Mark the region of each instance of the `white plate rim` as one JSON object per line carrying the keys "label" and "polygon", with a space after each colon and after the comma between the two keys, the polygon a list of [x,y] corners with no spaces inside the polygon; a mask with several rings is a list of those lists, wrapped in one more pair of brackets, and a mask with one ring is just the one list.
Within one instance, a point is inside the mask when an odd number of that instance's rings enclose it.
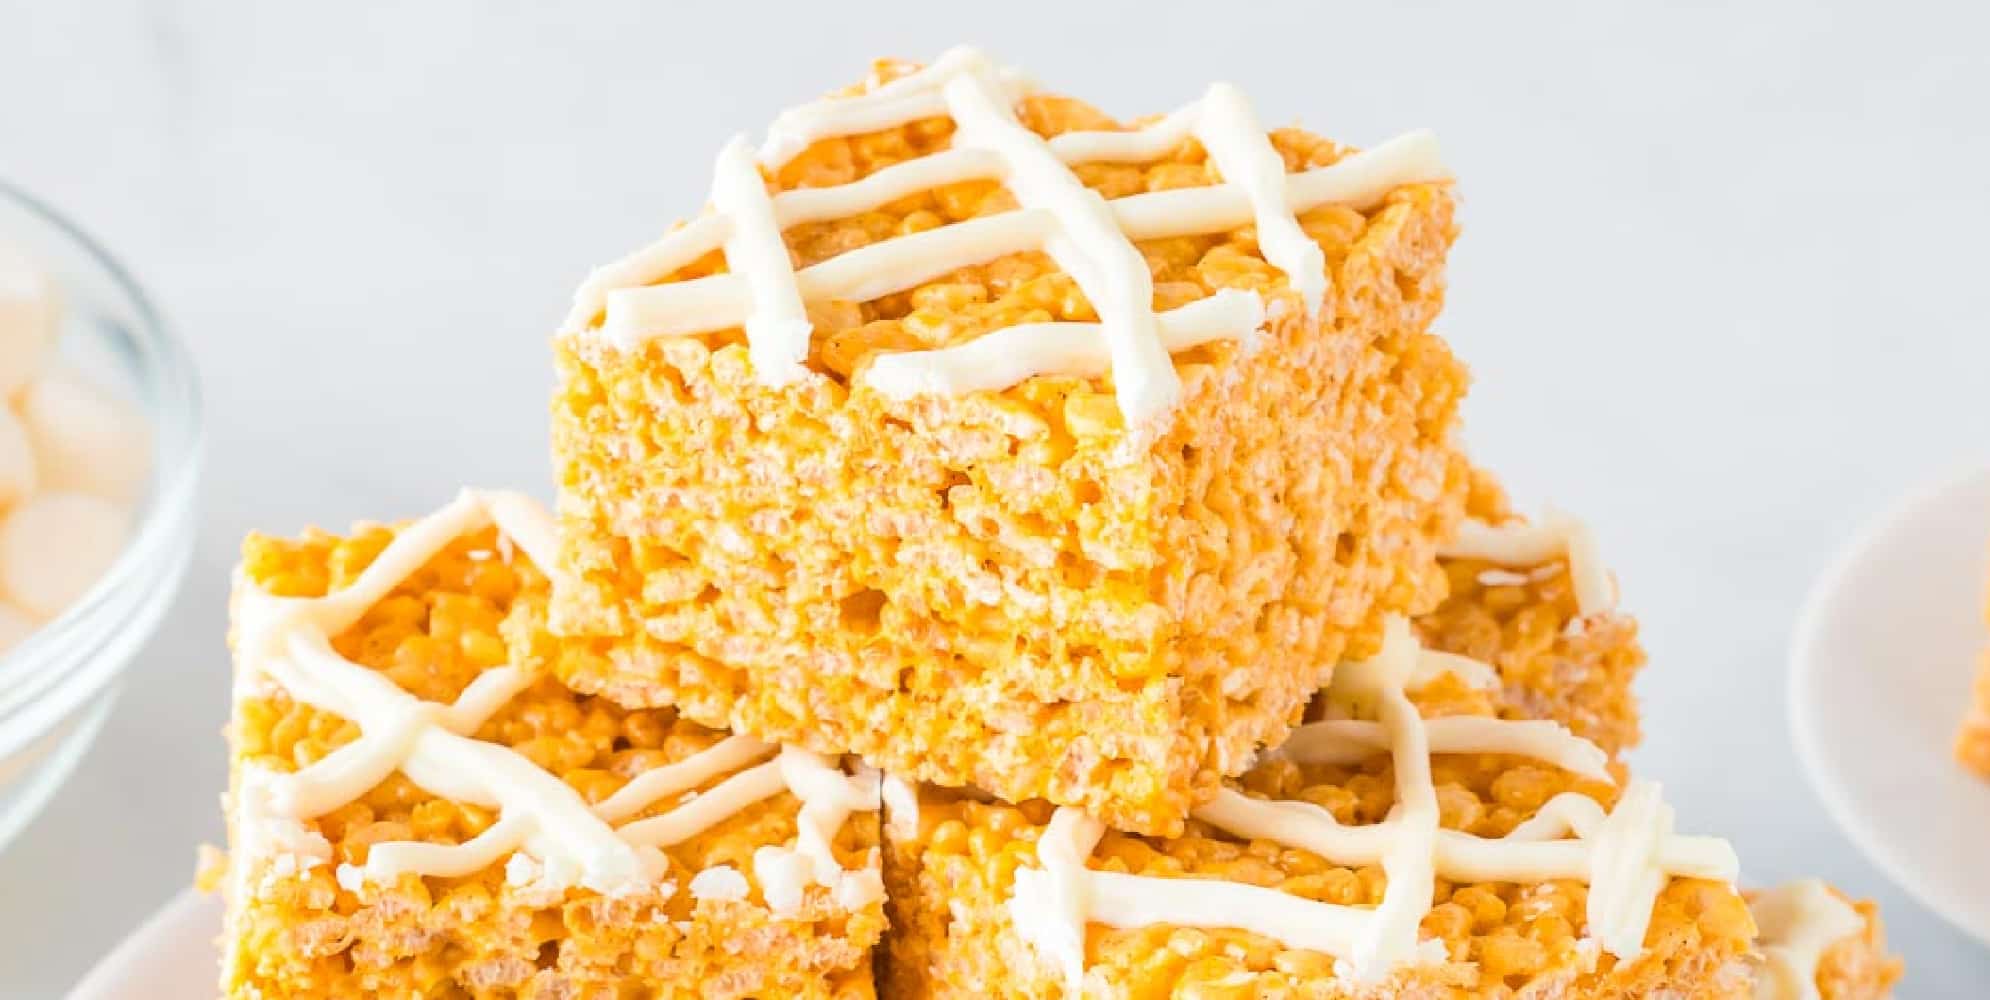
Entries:
{"label": "white plate rim", "polygon": [[219,973],[216,943],[220,930],[222,905],[218,897],[190,887],[175,895],[105,956],[67,993],[67,1000],[135,1000],[140,997],[159,998],[173,997],[170,983],[163,994],[159,980],[161,963],[178,962],[177,968],[186,968],[188,960],[197,958],[206,973],[201,992],[187,998],[216,996]]}
{"label": "white plate rim", "polygon": [[[1853,792],[1826,763],[1824,723],[1817,717],[1819,644],[1825,640],[1827,610],[1836,596],[1877,551],[1911,523],[1956,493],[1976,489],[1990,490],[1990,465],[1973,460],[1914,490],[1860,526],[1813,583],[1797,615],[1790,644],[1786,708],[1793,742],[1808,781],[1842,831],[1890,880],[1945,921],[1985,944],[1990,946],[1990,918],[1959,901],[1953,888],[1910,858],[1854,803]],[[1981,607],[1981,577],[1970,597]],[[1945,757],[1941,764],[1960,770],[1960,765]]]}

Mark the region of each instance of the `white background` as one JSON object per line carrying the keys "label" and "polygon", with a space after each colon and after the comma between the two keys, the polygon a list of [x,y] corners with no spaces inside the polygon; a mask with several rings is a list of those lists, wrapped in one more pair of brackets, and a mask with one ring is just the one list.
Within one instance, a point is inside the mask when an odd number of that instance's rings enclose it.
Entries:
{"label": "white background", "polygon": [[573,6],[430,4],[346,10],[345,5],[0,2],[0,173],[62,206],[126,257],[191,344],[206,378],[210,456],[199,550],[183,600],[133,677],[101,742],[40,822],[0,860],[0,996],[52,997],[134,922],[190,879],[196,843],[218,839],[226,667],[224,585],[241,533],[417,514],[463,483],[546,485],[547,334],[585,269],[644,241],[701,204],[711,156],[731,132],[760,128],[776,109],[861,76],[872,55],[926,56],[964,39],[1121,115],[1168,110],[1220,75],[1245,86],[1266,115],[1366,145],[1415,125],[1438,130],[1466,198],[1443,329],[1476,371],[1469,440],[1527,504],[1549,499],[1593,520],[1654,656],[1642,683],[1649,737],[1634,763],[1665,783],[1685,828],[1732,837],[1755,883],[1815,872],[1883,902],[1896,944],[1912,963],[1904,997],[1979,996],[1990,956],[1884,883],[1827,820],[1789,750],[1783,707],[1787,631],[1805,588],[1849,531],[1900,493],[1990,449],[1990,278],[1989,64],[1980,14],[1879,3],[1859,12],[1763,4],[1704,12],[1467,4],[1399,9],[1259,4],[920,3],[889,12],[840,3]]}

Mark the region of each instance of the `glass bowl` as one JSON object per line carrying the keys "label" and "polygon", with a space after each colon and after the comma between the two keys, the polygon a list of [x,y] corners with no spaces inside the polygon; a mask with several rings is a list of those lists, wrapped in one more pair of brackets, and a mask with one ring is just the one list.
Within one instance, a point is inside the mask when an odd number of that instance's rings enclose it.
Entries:
{"label": "glass bowl", "polygon": [[55,352],[61,361],[104,391],[119,395],[149,422],[152,440],[150,479],[133,513],[131,533],[115,562],[82,597],[0,657],[0,849],[4,847],[45,804],[80,759],[111,709],[124,673],[158,625],[179,586],[191,552],[200,449],[199,406],[195,370],[180,343],[170,335],[143,291],[114,258],[59,214],[27,194],[0,181],[0,238],[30,255],[52,275],[64,300],[64,317]]}

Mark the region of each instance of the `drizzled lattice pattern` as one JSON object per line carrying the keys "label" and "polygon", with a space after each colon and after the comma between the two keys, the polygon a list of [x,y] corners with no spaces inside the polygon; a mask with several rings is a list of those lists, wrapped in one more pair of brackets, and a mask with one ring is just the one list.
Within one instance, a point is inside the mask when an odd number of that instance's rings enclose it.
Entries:
{"label": "drizzled lattice pattern", "polygon": [[[1421,649],[1403,621],[1396,619],[1375,659],[1338,665],[1328,695],[1329,719],[1302,726],[1275,753],[1301,763],[1352,763],[1384,750],[1392,758],[1397,802],[1385,822],[1347,827],[1314,803],[1257,799],[1228,787],[1194,813],[1197,820],[1238,837],[1270,840],[1344,866],[1380,865],[1388,881],[1375,908],[1340,906],[1248,884],[1155,877],[1089,869],[1086,863],[1105,831],[1102,824],[1074,808],[1059,809],[1037,843],[1038,867],[1017,870],[1010,910],[1019,932],[1078,989],[1084,977],[1085,926],[1092,922],[1120,928],[1162,924],[1238,928],[1337,957],[1342,977],[1372,983],[1405,966],[1444,961],[1441,946],[1417,940],[1439,877],[1458,882],[1578,880],[1588,883],[1587,934],[1602,950],[1627,961],[1639,954],[1657,896],[1671,876],[1734,881],[1739,863],[1725,840],[1675,834],[1673,811],[1652,782],[1630,781],[1608,813],[1591,797],[1567,791],[1550,800],[1532,818],[1498,839],[1442,829],[1429,758],[1436,753],[1506,754],[1538,760],[1593,780],[1615,784],[1604,751],[1553,722],[1467,717],[1423,720],[1406,692],[1448,673],[1469,684],[1498,683],[1492,668],[1461,657]],[[1484,558],[1521,564],[1527,556],[1568,559],[1579,588],[1600,603],[1582,608],[1583,616],[1609,611],[1614,589],[1594,561],[1593,541],[1580,523],[1563,517],[1544,531],[1521,524],[1475,526],[1466,545]]]}
{"label": "drizzled lattice pattern", "polygon": [[[1073,131],[1045,141],[1018,122],[1012,107],[1033,85],[974,50],[960,47],[920,70],[855,96],[825,99],[781,114],[757,154],[740,138],[725,146],[715,166],[712,211],[644,249],[597,271],[581,286],[564,329],[573,334],[594,331],[615,346],[632,347],[649,338],[744,327],[757,377],[774,386],[804,377],[810,330],[804,303],[812,299],[870,300],[1011,253],[1042,249],[1075,280],[1100,318],[1098,323],[1043,323],[1008,328],[955,347],[882,356],[863,376],[864,384],[892,396],[999,389],[1038,374],[1113,375],[1119,406],[1129,424],[1140,424],[1170,409],[1181,392],[1169,354],[1218,339],[1247,340],[1264,325],[1267,305],[1254,293],[1229,291],[1163,314],[1154,312],[1150,272],[1134,241],[1255,226],[1265,259],[1282,272],[1310,315],[1326,296],[1328,277],[1321,249],[1299,228],[1296,214],[1330,202],[1368,207],[1398,185],[1446,179],[1432,136],[1415,132],[1322,168],[1290,175],[1243,92],[1221,82],[1183,109],[1135,131]],[[781,238],[785,227],[857,214],[924,190],[967,180],[1000,180],[1018,200],[1018,209],[876,243],[796,271]],[[850,184],[769,194],[756,164],[775,169],[818,140],[880,130],[935,116],[949,116],[957,126],[951,149],[886,167]],[[1074,163],[1156,161],[1191,138],[1201,143],[1226,183],[1105,200],[1068,169]],[[729,274],[654,285],[713,250],[724,250]]]}
{"label": "drizzled lattice pattern", "polygon": [[[319,598],[283,598],[242,585],[238,601],[238,698],[272,682],[296,701],[358,723],[361,737],[299,771],[283,773],[252,765],[243,775],[234,802],[241,849],[232,863],[242,879],[258,860],[284,858],[305,868],[331,860],[330,844],[304,824],[357,798],[397,770],[429,794],[500,811],[496,823],[464,843],[388,842],[372,845],[364,866],[340,866],[338,881],[354,891],[367,882],[390,883],[403,874],[461,877],[505,860],[511,882],[556,890],[577,885],[607,894],[656,885],[666,868],[660,849],[696,836],[747,806],[787,790],[801,802],[794,847],[763,847],[754,862],[768,902],[778,910],[793,908],[808,884],[827,886],[847,908],[875,901],[882,891],[877,870],[845,871],[831,850],[835,834],[851,812],[879,807],[875,773],[847,774],[829,757],[735,735],[695,755],[637,776],[610,797],[591,806],[572,788],[510,747],[474,739],[475,731],[536,679],[512,665],[488,669],[448,705],[421,701],[376,672],[338,655],[330,641],[456,539],[495,524],[502,540],[542,567],[554,564],[552,519],[535,502],[516,494],[466,491],[451,504],[402,530],[350,586]],[[730,773],[729,777],[668,812],[633,820],[657,803]]]}

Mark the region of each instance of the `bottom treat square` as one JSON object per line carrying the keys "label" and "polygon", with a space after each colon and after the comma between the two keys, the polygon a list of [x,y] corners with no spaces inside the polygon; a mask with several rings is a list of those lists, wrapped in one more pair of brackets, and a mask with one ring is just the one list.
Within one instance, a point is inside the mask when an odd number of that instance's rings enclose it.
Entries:
{"label": "bottom treat square", "polygon": [[885,780],[886,875],[892,919],[884,987],[890,997],[1450,998],[1671,996],[1705,998],[1773,997],[1878,1000],[1898,975],[1873,911],[1812,883],[1761,893],[1763,933],[1735,881],[1738,863],[1725,841],[1680,835],[1656,785],[1632,780],[1615,755],[1637,739],[1636,706],[1628,685],[1643,661],[1633,620],[1614,611],[1614,587],[1578,522],[1511,522],[1490,483],[1473,502],[1479,523],[1445,561],[1453,592],[1440,608],[1395,628],[1381,657],[1341,667],[1304,728],[1199,811],[1183,836],[1157,839],[1107,830],[1080,813]]}
{"label": "bottom treat square", "polygon": [[227,866],[215,875],[226,898],[222,995],[231,998],[873,997],[872,951],[883,931],[876,776],[829,758],[711,731],[661,710],[626,711],[551,681],[557,659],[598,655],[590,646],[553,639],[543,628],[548,586],[536,566],[552,547],[550,519],[535,504],[514,495],[469,493],[434,515],[401,527],[363,526],[348,537],[250,538],[233,600],[236,675]]}

